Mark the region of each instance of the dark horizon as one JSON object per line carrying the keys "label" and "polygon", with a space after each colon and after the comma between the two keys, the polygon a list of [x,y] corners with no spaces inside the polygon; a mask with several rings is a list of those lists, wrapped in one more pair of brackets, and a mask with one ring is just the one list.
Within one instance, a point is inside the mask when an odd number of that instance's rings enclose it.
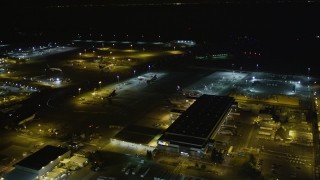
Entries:
{"label": "dark horizon", "polygon": [[215,1],[209,0],[160,0],[162,1],[154,0],[138,0],[134,1],[130,0],[77,0],[65,0],[61,1],[52,0],[42,1],[30,0],[26,1],[10,0],[4,0],[2,6],[2,7],[6,6],[23,7],[49,7],[57,5],[67,5],[71,6],[88,5],[126,5],[173,5],[196,4],[254,4],[258,3],[265,4],[280,3],[284,4],[297,3],[319,3],[319,0],[213,0]]}
{"label": "dark horizon", "polygon": [[[0,40],[8,43],[15,42],[19,43],[51,41],[68,41],[78,38],[82,39],[113,40],[115,35],[118,40],[124,39],[134,41],[142,40],[142,34],[145,41],[154,41],[159,40],[158,36],[161,36],[161,41],[170,41],[176,39],[191,39],[201,43],[206,42],[221,46],[227,51],[244,51],[249,50],[264,51],[264,55],[298,59],[305,57],[312,59],[319,57],[318,50],[320,46],[320,28],[316,22],[320,16],[319,6],[315,4],[297,4],[291,3],[267,4],[212,4],[200,3],[196,5],[188,5],[150,6],[146,5],[136,6],[89,6],[42,8],[42,5],[49,5],[44,2],[40,7],[26,8],[20,8],[14,13],[7,14],[3,11],[4,18]],[[74,1],[62,1],[65,3]],[[97,3],[103,1],[93,1]],[[312,62],[315,60],[307,60]]]}

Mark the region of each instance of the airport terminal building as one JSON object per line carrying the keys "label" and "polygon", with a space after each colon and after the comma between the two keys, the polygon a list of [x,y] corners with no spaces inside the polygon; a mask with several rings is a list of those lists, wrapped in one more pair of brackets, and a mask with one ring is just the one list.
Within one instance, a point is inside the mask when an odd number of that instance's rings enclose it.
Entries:
{"label": "airport terminal building", "polygon": [[227,116],[235,102],[233,97],[223,96],[203,95],[197,99],[196,102],[191,105],[163,134],[158,140],[158,144],[157,148],[161,151],[166,151],[178,154],[188,156],[195,156],[202,157],[208,149],[207,144],[210,138],[215,136],[224,120]]}

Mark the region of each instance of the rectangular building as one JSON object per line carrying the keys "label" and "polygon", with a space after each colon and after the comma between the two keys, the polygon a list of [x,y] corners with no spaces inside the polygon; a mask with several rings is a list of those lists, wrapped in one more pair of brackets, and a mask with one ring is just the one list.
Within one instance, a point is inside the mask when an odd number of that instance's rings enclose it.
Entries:
{"label": "rectangular building", "polygon": [[210,138],[216,134],[225,117],[227,116],[231,108],[234,103],[234,98],[226,96],[203,95],[197,99],[195,103],[194,103],[184,112],[181,115],[163,134],[158,141],[158,150],[167,151],[183,155],[190,156],[203,156],[207,149],[207,143]]}
{"label": "rectangular building", "polygon": [[30,180],[38,178],[50,171],[56,166],[60,163],[60,161],[66,158],[70,157],[70,150],[49,145],[48,145],[33,154],[22,160],[15,165],[15,169],[4,176],[4,180]]}

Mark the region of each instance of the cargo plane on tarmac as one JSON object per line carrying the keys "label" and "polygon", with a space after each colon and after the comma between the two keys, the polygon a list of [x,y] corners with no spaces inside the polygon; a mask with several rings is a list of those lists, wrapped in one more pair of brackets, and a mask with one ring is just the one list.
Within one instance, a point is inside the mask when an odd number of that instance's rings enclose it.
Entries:
{"label": "cargo plane on tarmac", "polygon": [[145,78],[147,77],[139,76],[138,78],[139,80],[143,80],[146,81],[147,84],[151,84],[153,82],[157,80],[157,75],[153,75],[151,79]]}
{"label": "cargo plane on tarmac", "polygon": [[104,97],[101,98],[103,99],[109,99],[117,95],[116,90],[114,90],[106,96]]}

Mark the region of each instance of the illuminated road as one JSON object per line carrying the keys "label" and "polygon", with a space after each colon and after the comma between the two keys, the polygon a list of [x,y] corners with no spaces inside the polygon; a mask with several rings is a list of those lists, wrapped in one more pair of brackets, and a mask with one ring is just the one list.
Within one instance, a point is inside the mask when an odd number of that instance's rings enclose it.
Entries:
{"label": "illuminated road", "polygon": [[245,145],[245,148],[248,148],[249,142],[251,141],[254,128],[254,126],[251,126],[250,131],[247,138]]}

